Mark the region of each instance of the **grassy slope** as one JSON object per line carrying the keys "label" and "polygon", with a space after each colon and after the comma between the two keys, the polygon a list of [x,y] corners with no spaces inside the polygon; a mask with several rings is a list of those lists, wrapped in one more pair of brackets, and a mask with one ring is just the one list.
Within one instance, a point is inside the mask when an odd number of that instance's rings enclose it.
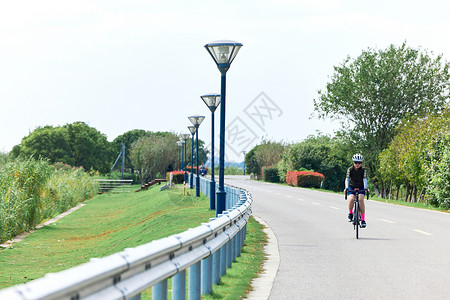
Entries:
{"label": "grassy slope", "polygon": [[26,282],[41,277],[46,273],[59,271],[86,262],[92,257],[103,257],[123,250],[128,247],[133,247],[198,226],[202,222],[206,222],[216,214],[208,209],[209,199],[204,196],[198,198],[191,196],[181,196],[182,190],[173,189],[160,192],[158,186],[154,186],[149,191],[114,195],[104,194],[86,202],[85,206],[53,224],[42,228],[11,248],[0,251],[0,288]]}

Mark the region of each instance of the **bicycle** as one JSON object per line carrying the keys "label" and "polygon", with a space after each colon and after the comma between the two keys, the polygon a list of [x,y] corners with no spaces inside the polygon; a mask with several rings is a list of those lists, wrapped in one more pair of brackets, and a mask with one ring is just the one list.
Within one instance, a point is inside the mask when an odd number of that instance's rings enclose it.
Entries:
{"label": "bicycle", "polygon": [[[348,193],[355,195],[354,209],[353,214],[353,219],[352,223],[354,227],[354,229],[356,233],[356,239],[359,239],[359,229],[361,226],[361,215],[359,205],[359,190],[357,187],[355,190],[350,192],[346,189],[345,192],[345,200],[347,200],[347,197]],[[369,190],[367,189],[362,191],[367,191],[366,196],[367,194],[367,200],[369,200]]]}

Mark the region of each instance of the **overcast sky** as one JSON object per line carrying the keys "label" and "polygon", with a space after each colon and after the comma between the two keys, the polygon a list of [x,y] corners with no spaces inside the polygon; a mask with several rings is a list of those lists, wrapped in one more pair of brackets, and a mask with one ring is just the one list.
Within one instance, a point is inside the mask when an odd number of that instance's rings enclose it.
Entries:
{"label": "overcast sky", "polygon": [[[0,151],[7,152],[38,126],[66,124],[82,120],[106,135],[110,141],[129,130],[138,129],[186,133],[190,115],[201,114],[207,116],[200,128],[200,137],[209,145],[211,138],[211,115],[199,96],[211,92],[220,92],[220,72],[203,46],[209,42],[221,39],[235,40],[244,44],[227,74],[227,160],[242,161],[242,151],[248,151],[264,137],[278,141],[297,142],[318,131],[332,135],[340,123],[311,118],[317,91],[326,87],[335,66],[341,63],[348,56],[355,58],[366,48],[384,49],[391,44],[399,45],[405,41],[410,47],[427,49],[450,60],[450,2],[442,0],[414,1],[275,0],[263,1],[152,1],[134,0],[120,1],[68,0],[12,1],[0,0]],[[219,127],[219,110],[216,114],[216,134]]]}

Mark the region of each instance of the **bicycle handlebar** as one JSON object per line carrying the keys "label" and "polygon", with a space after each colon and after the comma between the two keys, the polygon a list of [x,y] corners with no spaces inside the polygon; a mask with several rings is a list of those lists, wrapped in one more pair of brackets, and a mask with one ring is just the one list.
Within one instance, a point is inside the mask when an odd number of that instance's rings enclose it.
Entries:
{"label": "bicycle handlebar", "polygon": [[[370,190],[368,189],[362,189],[361,191],[365,191],[367,193],[365,193],[367,197],[367,200],[369,200],[369,198]],[[347,200],[348,189],[346,189],[344,190],[345,196],[345,200]],[[360,191],[359,189],[349,192],[352,194],[356,194],[356,192]]]}

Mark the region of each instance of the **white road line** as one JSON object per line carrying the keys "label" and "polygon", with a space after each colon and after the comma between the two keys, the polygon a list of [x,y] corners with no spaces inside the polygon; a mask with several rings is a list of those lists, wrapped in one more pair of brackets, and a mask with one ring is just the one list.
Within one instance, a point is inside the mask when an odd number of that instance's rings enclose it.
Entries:
{"label": "white road line", "polygon": [[312,204],[318,205],[322,205],[321,204],[316,202],[312,202]]}
{"label": "white road line", "polygon": [[285,195],[286,197],[291,198],[293,197],[290,195]]}
{"label": "white road line", "polygon": [[306,201],[304,199],[299,198],[296,200],[302,201]]}
{"label": "white road line", "polygon": [[381,221],[393,224],[395,224],[395,222],[393,221],[388,220],[384,219],[378,219]]}
{"label": "white road line", "polygon": [[422,234],[431,236],[432,234],[429,233],[421,230],[416,229],[412,230],[414,231]]}
{"label": "white road line", "polygon": [[338,210],[340,209],[338,207],[330,206],[328,207]]}

